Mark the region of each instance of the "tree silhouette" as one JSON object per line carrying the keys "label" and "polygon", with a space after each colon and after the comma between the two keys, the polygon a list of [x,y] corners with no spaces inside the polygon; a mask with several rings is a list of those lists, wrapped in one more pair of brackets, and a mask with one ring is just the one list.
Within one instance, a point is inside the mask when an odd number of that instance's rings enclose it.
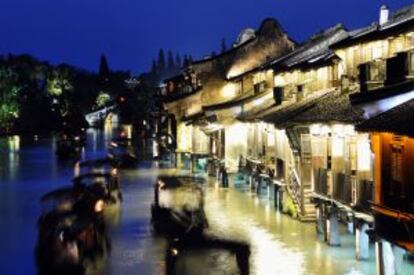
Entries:
{"label": "tree silhouette", "polygon": [[190,64],[188,55],[184,55],[184,59],[183,64],[184,67],[189,66],[189,64]]}
{"label": "tree silhouette", "polygon": [[109,77],[110,73],[110,71],[106,56],[103,54],[102,53],[100,60],[99,71],[99,75],[101,78],[102,79],[107,81]]}
{"label": "tree silhouette", "polygon": [[154,61],[153,59],[151,68],[150,72],[152,75],[156,75],[158,70],[157,69],[157,63],[155,59]]}
{"label": "tree silhouette", "polygon": [[168,71],[169,73],[173,73],[175,69],[175,63],[172,51],[170,49],[168,52]]}
{"label": "tree silhouette", "polygon": [[159,73],[160,73],[164,72],[166,68],[166,64],[164,50],[162,49],[161,48],[158,55],[157,68]]}
{"label": "tree silhouette", "polygon": [[221,53],[223,53],[227,51],[226,41],[225,38],[222,38],[221,43]]}
{"label": "tree silhouette", "polygon": [[181,58],[178,52],[176,55],[176,59],[175,63],[177,70],[181,69],[182,63]]}

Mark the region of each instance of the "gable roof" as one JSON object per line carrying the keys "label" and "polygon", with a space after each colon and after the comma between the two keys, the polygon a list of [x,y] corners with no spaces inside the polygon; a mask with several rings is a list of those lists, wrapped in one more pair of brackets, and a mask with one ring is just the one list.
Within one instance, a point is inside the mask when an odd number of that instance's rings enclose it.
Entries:
{"label": "gable roof", "polygon": [[241,74],[230,77],[228,80],[231,81],[237,80],[246,75],[252,73],[269,68],[272,68],[276,71],[283,71],[298,68],[302,68],[320,66],[327,64],[335,58],[337,58],[334,52],[329,49],[330,45],[347,38],[347,30],[341,23],[336,25],[314,35],[307,41],[291,52],[271,60],[269,60]]}
{"label": "gable roof", "polygon": [[349,32],[349,34],[347,38],[332,45],[332,49],[342,48],[359,42],[371,40],[384,38],[395,33],[403,32],[407,28],[412,28],[414,25],[414,5],[409,5],[392,13],[390,17],[388,22],[381,25],[377,22],[375,22],[368,26],[354,30]]}
{"label": "gable roof", "polygon": [[312,36],[309,40],[292,52],[281,58],[273,61],[271,65],[275,71],[284,71],[296,68],[300,68],[308,66],[312,66],[329,61],[335,56],[334,52],[330,48],[330,46],[348,37],[348,32],[342,24],[338,24]]}
{"label": "gable roof", "polygon": [[414,116],[414,99],[406,102],[386,112],[380,114],[375,117],[368,120],[356,126],[357,131],[370,132],[386,132],[414,137],[414,126],[413,122]]}

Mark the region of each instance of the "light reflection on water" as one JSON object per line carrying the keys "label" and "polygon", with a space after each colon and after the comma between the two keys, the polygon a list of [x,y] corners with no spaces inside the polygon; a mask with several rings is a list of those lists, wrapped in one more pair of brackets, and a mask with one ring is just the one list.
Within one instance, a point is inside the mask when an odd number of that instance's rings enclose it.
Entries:
{"label": "light reflection on water", "polygon": [[205,208],[209,221],[211,234],[223,237],[230,236],[235,239],[250,242],[252,251],[250,261],[252,274],[375,274],[375,262],[373,258],[369,261],[363,262],[356,262],[353,243],[353,237],[344,233],[343,247],[330,247],[319,240],[315,232],[314,224],[300,223],[283,214],[276,212],[266,198],[259,198],[254,195],[236,190],[225,190],[212,187],[207,193]]}
{"label": "light reflection on water", "polygon": [[[252,274],[375,274],[375,266],[373,258],[366,262],[355,262],[353,236],[344,234],[342,247],[329,247],[318,240],[313,224],[303,224],[275,211],[266,199],[236,190],[225,190],[212,183],[206,192],[205,206],[210,226],[208,233],[216,236],[250,242],[252,252],[250,260]],[[37,235],[36,230],[36,222],[39,211],[38,201],[41,195],[58,187],[67,185],[73,174],[72,163],[57,162],[54,152],[53,140],[40,138],[36,142],[33,137],[17,139],[0,139],[0,211],[2,215],[0,222],[0,274],[36,274],[33,256],[33,250]],[[106,262],[100,262],[106,274],[164,274],[166,241],[162,238],[154,237],[151,231],[150,211],[153,195],[153,184],[160,171],[154,163],[147,162],[141,164],[139,169],[121,171],[121,183],[124,199],[116,225],[108,230],[112,245],[112,251]],[[85,155],[89,158],[102,157],[105,153],[105,147],[112,137],[112,131],[89,130]],[[92,270],[88,274],[98,274]],[[176,172],[168,169],[169,173]]]}
{"label": "light reflection on water", "polygon": [[19,135],[6,138],[0,139],[0,154],[5,155],[4,160],[0,160],[0,179],[8,174],[10,178],[15,178],[15,174],[17,166],[19,162],[20,139]]}

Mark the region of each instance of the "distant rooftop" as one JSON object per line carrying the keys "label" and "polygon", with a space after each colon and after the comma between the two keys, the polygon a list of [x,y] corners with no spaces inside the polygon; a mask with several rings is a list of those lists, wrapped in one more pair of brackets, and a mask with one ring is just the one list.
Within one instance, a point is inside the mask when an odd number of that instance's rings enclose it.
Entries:
{"label": "distant rooftop", "polygon": [[381,25],[378,21],[374,22],[370,25],[350,31],[348,37],[342,41],[340,41],[333,45],[334,48],[339,48],[347,46],[347,45],[374,38],[388,35],[391,33],[400,31],[406,27],[412,27],[414,22],[414,4],[398,10],[392,13],[387,22]]}
{"label": "distant rooftop", "polygon": [[324,62],[335,56],[334,53],[330,50],[330,46],[334,44],[347,38],[348,37],[348,33],[346,29],[341,23],[318,33],[312,36],[309,40],[304,43],[291,53],[283,57],[272,62],[272,65],[275,71],[281,70],[294,69],[292,68],[309,65],[314,65],[320,62]]}

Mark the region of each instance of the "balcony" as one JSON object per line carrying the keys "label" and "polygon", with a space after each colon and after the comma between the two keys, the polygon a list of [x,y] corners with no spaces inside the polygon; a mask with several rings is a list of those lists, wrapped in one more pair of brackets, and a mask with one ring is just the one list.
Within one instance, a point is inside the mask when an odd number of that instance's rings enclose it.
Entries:
{"label": "balcony", "polygon": [[412,252],[414,252],[414,215],[410,212],[404,212],[399,209],[393,208],[388,207],[381,204],[373,204],[372,208],[374,213],[376,230],[377,235],[387,240],[406,248]]}

